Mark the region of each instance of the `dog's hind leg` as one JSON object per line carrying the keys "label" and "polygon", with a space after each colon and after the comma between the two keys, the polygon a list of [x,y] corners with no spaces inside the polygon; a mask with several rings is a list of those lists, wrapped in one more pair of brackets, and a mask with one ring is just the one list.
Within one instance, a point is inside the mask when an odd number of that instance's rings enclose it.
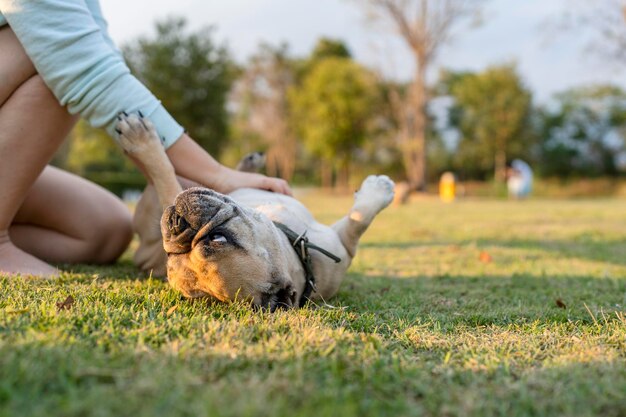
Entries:
{"label": "dog's hind leg", "polygon": [[119,116],[117,127],[119,135],[119,141],[123,149],[132,157],[140,163],[156,190],[162,210],[174,203],[175,198],[182,190],[181,186],[177,180],[174,168],[169,160],[161,143],[155,129],[150,121],[142,116],[133,114],[128,115],[124,113]]}
{"label": "dog's hind leg", "polygon": [[394,182],[385,175],[377,176],[372,175],[367,177],[362,184],[360,189],[355,194],[355,199],[354,204],[348,215],[337,222],[332,227],[338,235],[343,245],[351,257],[355,256],[358,243],[361,236],[367,229],[377,214],[389,205],[393,199],[394,193]]}

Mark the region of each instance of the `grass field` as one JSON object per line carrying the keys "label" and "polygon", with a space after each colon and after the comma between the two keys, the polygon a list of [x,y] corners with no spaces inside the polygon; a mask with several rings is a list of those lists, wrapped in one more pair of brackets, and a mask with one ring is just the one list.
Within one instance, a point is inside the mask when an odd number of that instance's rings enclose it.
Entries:
{"label": "grass field", "polygon": [[[626,200],[539,201],[464,201],[449,205],[426,199],[384,212],[368,232],[339,294],[329,302],[332,306],[269,314],[252,312],[244,305],[217,305],[183,300],[163,282],[139,276],[128,259],[111,268],[81,267],[55,281],[0,278],[0,416],[384,416],[626,416]],[[331,222],[347,210],[351,199],[307,194],[303,199],[323,221]],[[56,306],[70,294],[76,302],[65,310]]]}

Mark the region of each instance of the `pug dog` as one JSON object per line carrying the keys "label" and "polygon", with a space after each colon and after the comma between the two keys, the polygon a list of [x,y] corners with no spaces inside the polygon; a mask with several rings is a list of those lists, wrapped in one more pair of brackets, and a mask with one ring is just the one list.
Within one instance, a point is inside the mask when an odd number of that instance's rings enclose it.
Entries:
{"label": "pug dog", "polygon": [[386,176],[368,176],[355,194],[354,203],[348,214],[330,226],[318,223],[304,205],[292,197],[257,189],[240,189],[226,195],[177,178],[151,122],[140,115],[121,114],[117,128],[123,149],[141,163],[151,181],[138,203],[134,217],[134,226],[141,242],[133,260],[141,269],[157,276],[166,275],[171,286],[188,298],[210,297],[224,302],[247,300],[257,307],[270,309],[298,307],[320,298],[326,300],[335,295],[357,250],[359,240],[378,213],[390,204],[394,195],[394,183]]}

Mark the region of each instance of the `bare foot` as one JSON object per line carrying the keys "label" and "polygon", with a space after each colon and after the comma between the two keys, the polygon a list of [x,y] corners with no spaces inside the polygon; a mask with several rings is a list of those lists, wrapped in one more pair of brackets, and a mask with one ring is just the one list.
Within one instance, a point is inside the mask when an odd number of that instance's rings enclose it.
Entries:
{"label": "bare foot", "polygon": [[46,278],[58,277],[59,273],[57,269],[16,247],[7,237],[0,234],[0,274],[13,276],[17,275],[28,276],[34,276]]}

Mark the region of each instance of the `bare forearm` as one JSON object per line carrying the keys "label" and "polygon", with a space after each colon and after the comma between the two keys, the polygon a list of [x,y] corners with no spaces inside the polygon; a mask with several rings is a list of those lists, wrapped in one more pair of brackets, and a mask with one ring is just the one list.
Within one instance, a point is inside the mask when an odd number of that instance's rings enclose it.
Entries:
{"label": "bare forearm", "polygon": [[226,167],[219,163],[187,135],[183,134],[166,152],[175,170],[177,175],[188,179],[225,194],[229,193],[239,188],[256,188],[291,195],[291,191],[287,182],[281,179],[267,177],[263,175],[240,172]]}
{"label": "bare forearm", "polygon": [[177,175],[191,180],[211,188],[215,188],[215,183],[223,167],[209,154],[186,134],[182,134],[184,135],[174,143],[166,152],[175,170]]}

